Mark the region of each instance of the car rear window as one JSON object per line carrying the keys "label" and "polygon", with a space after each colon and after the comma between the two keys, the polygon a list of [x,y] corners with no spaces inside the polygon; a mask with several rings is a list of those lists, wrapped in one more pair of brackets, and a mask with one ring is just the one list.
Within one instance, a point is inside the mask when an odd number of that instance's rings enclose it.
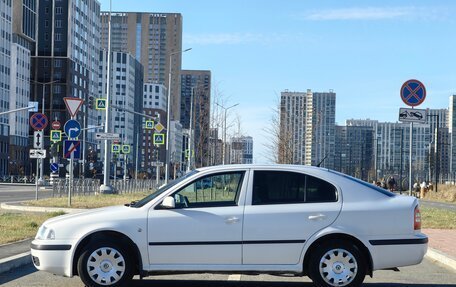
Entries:
{"label": "car rear window", "polygon": [[396,194],[385,189],[359,179],[336,171],[330,170],[328,170],[329,172],[334,173],[345,178],[356,182],[360,184],[370,188],[389,197],[394,197],[397,195]]}

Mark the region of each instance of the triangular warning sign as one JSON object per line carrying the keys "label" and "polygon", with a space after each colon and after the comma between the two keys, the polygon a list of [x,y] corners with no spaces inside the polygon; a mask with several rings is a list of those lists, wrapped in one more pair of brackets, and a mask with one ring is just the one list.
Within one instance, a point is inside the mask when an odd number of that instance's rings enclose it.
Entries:
{"label": "triangular warning sign", "polygon": [[79,110],[82,105],[84,101],[83,99],[72,97],[65,97],[63,98],[67,108],[71,116],[71,117],[75,117],[75,116]]}

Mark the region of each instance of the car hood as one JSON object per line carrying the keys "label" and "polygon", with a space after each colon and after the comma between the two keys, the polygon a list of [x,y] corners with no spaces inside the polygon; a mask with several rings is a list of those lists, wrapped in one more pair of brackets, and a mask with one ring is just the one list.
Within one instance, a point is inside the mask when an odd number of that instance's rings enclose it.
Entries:
{"label": "car hood", "polygon": [[126,207],[128,206],[113,206],[109,207],[94,209],[79,213],[59,216],[49,219],[42,224],[47,227],[55,230],[57,234],[64,235],[67,239],[68,236],[72,237],[79,232],[90,229],[92,230],[114,228],[120,226],[127,226],[132,224],[132,222],[137,222],[141,224],[142,220],[137,220],[141,218],[145,219],[148,217],[144,215],[141,209]]}
{"label": "car hood", "polygon": [[88,209],[88,210],[76,213],[67,214],[51,218],[44,222],[45,225],[48,226],[54,225],[63,222],[67,222],[73,220],[78,220],[85,217],[90,216],[96,216],[102,214],[107,214],[121,212],[127,207],[124,206],[109,206],[111,207],[106,207],[94,209]]}

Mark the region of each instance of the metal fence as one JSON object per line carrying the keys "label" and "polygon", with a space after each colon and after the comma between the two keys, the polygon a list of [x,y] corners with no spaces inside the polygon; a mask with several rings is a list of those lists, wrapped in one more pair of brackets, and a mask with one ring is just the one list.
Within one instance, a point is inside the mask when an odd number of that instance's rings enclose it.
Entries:
{"label": "metal fence", "polygon": [[[161,181],[157,186],[157,182],[154,180],[137,180],[131,179],[129,180],[111,180],[110,184],[113,188],[113,193],[120,194],[132,193],[141,192],[149,192],[156,189],[157,187],[161,185]],[[72,196],[81,196],[98,194],[100,191],[100,179],[74,179],[71,185],[72,191]],[[52,197],[62,197],[68,195],[68,191],[70,187],[70,179],[54,179],[52,185]]]}

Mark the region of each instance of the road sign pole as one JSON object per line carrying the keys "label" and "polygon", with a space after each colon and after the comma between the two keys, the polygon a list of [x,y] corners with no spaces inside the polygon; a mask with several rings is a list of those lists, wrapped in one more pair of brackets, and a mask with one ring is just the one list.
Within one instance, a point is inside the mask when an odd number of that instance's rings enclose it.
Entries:
{"label": "road sign pole", "polygon": [[413,122],[411,122],[410,125],[410,133],[409,150],[409,195],[412,196],[412,148],[413,130]]}
{"label": "road sign pole", "polygon": [[38,172],[39,164],[39,160],[37,157],[36,161],[36,165],[35,182],[35,200],[38,200]]}
{"label": "road sign pole", "polygon": [[73,187],[73,168],[74,156],[72,151],[70,159],[69,175],[69,179],[68,200],[68,207],[71,207],[71,198]]}

